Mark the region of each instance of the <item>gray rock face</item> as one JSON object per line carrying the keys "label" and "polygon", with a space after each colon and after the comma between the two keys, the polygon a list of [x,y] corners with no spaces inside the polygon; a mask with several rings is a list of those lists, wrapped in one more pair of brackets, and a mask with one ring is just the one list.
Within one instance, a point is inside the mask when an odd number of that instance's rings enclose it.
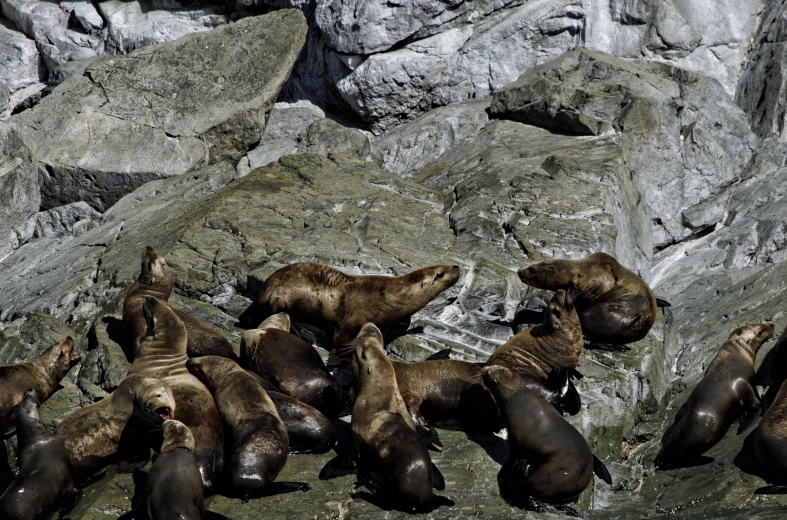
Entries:
{"label": "gray rock face", "polygon": [[24,87],[38,83],[41,77],[39,53],[34,40],[29,39],[24,34],[6,26],[7,21],[3,19],[0,25],[0,81],[8,88],[10,92],[14,92]]}
{"label": "gray rock face", "polygon": [[34,238],[55,238],[65,236],[73,233],[76,231],[84,232],[88,228],[97,224],[101,218],[101,214],[96,211],[85,202],[82,201],[55,208],[45,212],[41,212],[36,215]]}
{"label": "gray rock face", "polygon": [[582,135],[603,135],[619,131],[621,145],[636,185],[651,209],[653,221],[653,247],[658,248],[683,239],[716,223],[692,216],[697,205],[719,196],[726,187],[738,180],[757,143],[744,116],[725,94],[717,82],[690,72],[659,64],[629,63],[605,54],[582,50],[567,53],[559,59],[534,68],[495,95],[490,111],[494,115],[543,126],[560,132]]}
{"label": "gray rock face", "polygon": [[306,29],[303,16],[297,11],[280,11],[273,14],[245,19],[212,32],[188,35],[175,42],[141,49],[125,57],[106,57],[92,64],[82,76],[70,77],[33,108],[11,120],[19,128],[45,170],[42,174],[43,207],[47,208],[82,200],[102,212],[126,193],[152,179],[181,174],[207,163],[214,163],[226,158],[237,159],[259,141],[265,126],[266,116],[302,45]]}
{"label": "gray rock face", "polygon": [[0,258],[4,258],[9,253],[23,244],[33,236],[35,221],[34,216],[38,210],[41,200],[38,185],[37,168],[33,157],[17,132],[4,128],[0,133]]}

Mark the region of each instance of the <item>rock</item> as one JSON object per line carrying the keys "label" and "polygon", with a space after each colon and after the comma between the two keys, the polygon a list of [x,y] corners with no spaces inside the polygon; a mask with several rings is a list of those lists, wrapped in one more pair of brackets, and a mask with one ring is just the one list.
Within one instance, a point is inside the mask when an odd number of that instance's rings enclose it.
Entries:
{"label": "rock", "polygon": [[8,88],[10,92],[14,92],[24,87],[38,83],[42,78],[43,71],[41,69],[42,65],[39,59],[39,54],[34,40],[27,38],[24,34],[5,26],[10,23],[4,19],[0,19],[0,81]]}
{"label": "rock", "polygon": [[349,128],[329,118],[325,118],[315,122],[308,128],[307,139],[309,153],[314,153],[326,155],[331,154],[345,154],[356,155],[365,159],[370,156],[371,148],[369,138],[360,131],[356,129]]}
{"label": "rock", "polygon": [[98,4],[102,14],[107,21],[106,36],[105,36],[107,52],[113,54],[126,54],[138,48],[153,44],[175,40],[187,34],[209,31],[228,22],[228,18],[220,7],[208,6],[192,9],[181,9],[171,10],[155,9],[147,2],[133,1],[107,0]]}
{"label": "rock", "polygon": [[60,8],[71,15],[87,33],[94,33],[101,30],[104,25],[103,19],[90,0],[70,0],[70,1],[60,1]]}
{"label": "rock", "polygon": [[277,102],[272,108],[266,128],[261,140],[263,142],[278,139],[289,138],[293,139],[297,138],[306,131],[315,122],[326,117],[325,113],[322,109],[310,102],[305,100],[291,103]]}
{"label": "rock", "polygon": [[33,156],[16,131],[5,128],[0,132],[0,261],[12,251],[23,244],[33,236],[35,221],[34,216],[39,209],[40,199],[37,170]]}
{"label": "rock", "polygon": [[376,153],[382,156],[382,168],[405,177],[412,177],[419,170],[442,155],[449,149],[467,139],[474,137],[489,120],[486,111],[489,106],[489,100],[479,100],[454,104],[431,111],[411,122],[400,125],[374,142],[373,147]]}
{"label": "rock", "polygon": [[302,14],[295,11],[279,11],[268,15],[244,19],[211,32],[187,35],[174,42],[140,49],[124,57],[104,57],[89,66],[84,76],[70,77],[32,109],[15,116],[11,121],[22,133],[43,166],[42,179],[43,208],[47,209],[80,200],[103,212],[125,194],[153,179],[180,174],[226,158],[237,160],[259,141],[265,126],[266,116],[302,45],[306,29]]}
{"label": "rock", "polygon": [[84,202],[77,202],[49,210],[45,212],[41,212],[36,215],[34,238],[55,238],[67,235],[73,233],[75,227],[78,223],[86,220],[91,222],[96,223],[101,219],[101,214],[96,211]]}
{"label": "rock", "polygon": [[116,389],[120,383],[127,375],[131,365],[127,359],[123,349],[126,341],[126,332],[122,320],[122,312],[114,315],[107,315],[97,318],[93,326],[88,333],[88,351],[82,364],[77,383],[82,392],[95,400],[105,397]]}
{"label": "rock", "polygon": [[490,110],[492,115],[543,126],[559,132],[582,135],[603,135],[613,132],[621,133],[621,145],[636,185],[650,207],[653,220],[653,247],[659,248],[685,238],[697,230],[684,225],[681,213],[715,196],[738,179],[758,141],[750,131],[744,116],[725,94],[717,82],[683,70],[660,64],[626,62],[605,54],[584,50],[568,52],[558,59],[530,70],[515,82],[495,94]]}

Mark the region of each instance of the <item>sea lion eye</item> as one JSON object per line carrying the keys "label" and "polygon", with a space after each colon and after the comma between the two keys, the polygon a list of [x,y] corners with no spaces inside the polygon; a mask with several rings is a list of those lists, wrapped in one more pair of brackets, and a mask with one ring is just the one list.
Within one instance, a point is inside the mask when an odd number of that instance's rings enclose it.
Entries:
{"label": "sea lion eye", "polygon": [[436,275],[435,277],[436,279],[440,279],[444,277],[445,273],[443,271],[439,271]]}

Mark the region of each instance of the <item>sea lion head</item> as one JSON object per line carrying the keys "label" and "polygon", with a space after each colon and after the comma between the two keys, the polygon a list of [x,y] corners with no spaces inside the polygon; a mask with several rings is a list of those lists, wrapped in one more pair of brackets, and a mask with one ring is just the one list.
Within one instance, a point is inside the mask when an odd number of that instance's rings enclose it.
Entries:
{"label": "sea lion head", "polygon": [[355,341],[355,349],[353,359],[353,371],[354,375],[359,381],[360,388],[363,388],[364,384],[371,379],[384,380],[395,376],[392,365],[385,354],[383,338],[379,328],[372,323],[367,323],[361,329]]}
{"label": "sea lion head", "polygon": [[549,303],[544,315],[544,326],[551,331],[559,331],[561,330],[581,328],[575,306],[571,297],[565,290],[561,289],[556,291]]}
{"label": "sea lion head", "polygon": [[157,254],[155,250],[150,246],[146,246],[143,250],[142,257],[140,274],[137,281],[149,285],[162,285],[171,287],[174,283],[174,278],[168,265],[163,257]]}
{"label": "sea lion head", "polygon": [[143,315],[147,324],[147,332],[146,337],[154,337],[157,339],[162,339],[164,334],[170,331],[175,331],[182,332],[184,339],[186,332],[185,326],[168,304],[162,302],[158,299],[152,296],[147,296],[143,305]]}
{"label": "sea lion head", "polygon": [[229,374],[236,371],[244,371],[237,363],[227,358],[219,356],[204,356],[188,359],[186,365],[190,373],[202,381],[207,386],[214,390],[224,378]]}
{"label": "sea lion head", "polygon": [[517,388],[524,385],[518,375],[506,367],[499,365],[490,365],[482,368],[482,376],[485,384],[493,394],[497,402],[499,399],[505,400]]}
{"label": "sea lion head", "polygon": [[396,306],[405,306],[415,308],[414,312],[421,309],[443,291],[451,287],[458,281],[460,274],[460,266],[435,265],[416,270],[397,278],[386,289],[387,295],[392,296]]}
{"label": "sea lion head", "polygon": [[772,337],[774,333],[774,324],[749,324],[736,328],[730,335],[728,340],[738,340],[742,341],[751,349],[753,354],[757,353],[762,344]]}
{"label": "sea lion head", "polygon": [[172,419],[174,415],[176,407],[176,403],[171,388],[164,382],[156,378],[142,376],[142,378],[136,386],[135,396],[135,400],[143,412],[147,417],[151,418],[154,423],[159,423],[164,420]]}
{"label": "sea lion head", "polygon": [[164,437],[160,452],[165,453],[171,452],[178,448],[185,448],[193,452],[195,448],[195,442],[192,434],[188,427],[179,421],[170,419],[163,422]]}
{"label": "sea lion head", "polygon": [[263,321],[257,328],[261,330],[274,329],[278,329],[289,333],[291,326],[291,317],[285,312],[281,312],[270,316]]}
{"label": "sea lion head", "polygon": [[565,286],[576,287],[582,274],[581,266],[576,261],[557,259],[548,259],[531,264],[530,266],[519,269],[517,273],[522,282],[532,287],[548,289],[559,286]]}
{"label": "sea lion head", "polygon": [[25,392],[22,400],[18,406],[17,411],[17,422],[22,417],[26,417],[34,421],[39,421],[39,410],[40,402],[36,392],[32,389],[25,390]]}
{"label": "sea lion head", "polygon": [[81,360],[81,355],[72,354],[75,344],[73,338],[69,336],[50,347],[41,356],[46,358],[58,378],[62,379],[69,370]]}

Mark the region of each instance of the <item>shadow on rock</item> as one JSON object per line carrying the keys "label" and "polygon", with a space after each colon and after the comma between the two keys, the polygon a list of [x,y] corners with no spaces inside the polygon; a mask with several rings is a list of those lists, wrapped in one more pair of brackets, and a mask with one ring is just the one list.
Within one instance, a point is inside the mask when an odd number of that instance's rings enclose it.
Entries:
{"label": "shadow on rock", "polygon": [[111,316],[105,316],[101,321],[106,324],[106,331],[109,339],[119,345],[129,362],[133,362],[133,354],[130,355],[128,341],[128,336],[125,325],[122,320]]}
{"label": "shadow on rock", "polygon": [[454,506],[455,502],[445,497],[438,495],[433,495],[431,501],[421,507],[414,510],[398,509],[395,505],[382,498],[365,491],[361,491],[351,494],[352,499],[361,499],[383,510],[388,511],[396,510],[412,514],[421,514],[430,513],[442,506]]}
{"label": "shadow on rock", "polygon": [[510,453],[510,449],[508,444],[505,440],[494,434],[490,433],[468,433],[466,435],[467,439],[479,445],[487,454],[491,458],[501,466],[508,460]]}

